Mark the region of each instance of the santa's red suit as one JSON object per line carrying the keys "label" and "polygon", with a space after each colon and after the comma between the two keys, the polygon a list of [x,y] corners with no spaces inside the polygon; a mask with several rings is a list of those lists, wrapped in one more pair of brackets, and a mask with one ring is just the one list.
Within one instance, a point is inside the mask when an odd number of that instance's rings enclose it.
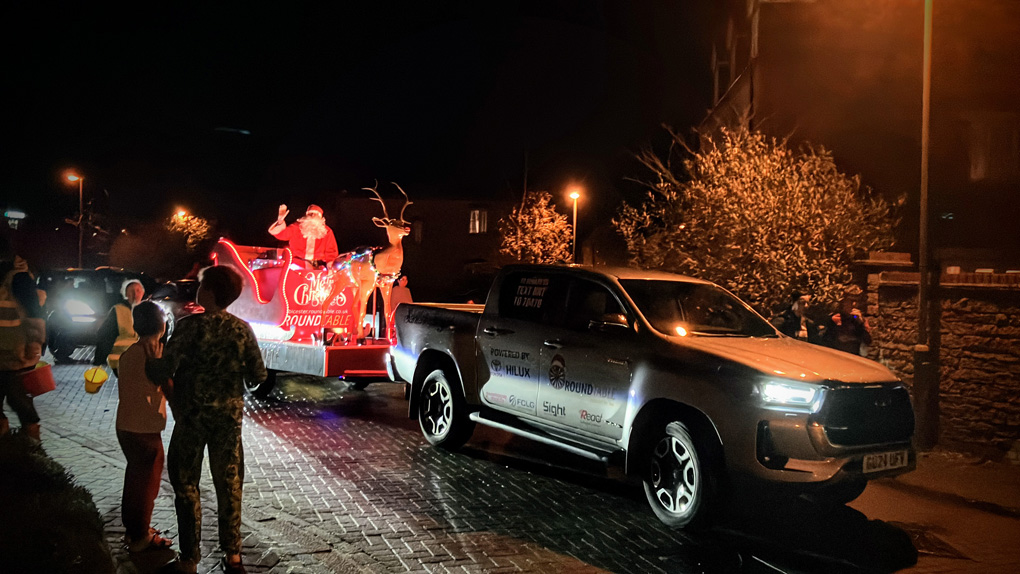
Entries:
{"label": "santa's red suit", "polygon": [[[339,254],[334,232],[327,226],[322,224],[326,232],[321,238],[306,237],[302,232],[300,221],[287,225],[278,220],[268,231],[279,240],[288,242],[293,255],[310,263],[314,261],[328,263],[335,259]],[[315,206],[310,206],[308,212],[317,211],[321,218],[321,211]]]}

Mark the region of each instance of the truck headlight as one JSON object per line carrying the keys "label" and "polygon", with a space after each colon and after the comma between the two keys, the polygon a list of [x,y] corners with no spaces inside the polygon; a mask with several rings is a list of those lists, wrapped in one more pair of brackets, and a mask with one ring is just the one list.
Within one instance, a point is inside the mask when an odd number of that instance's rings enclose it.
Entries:
{"label": "truck headlight", "polygon": [[761,399],[766,406],[771,406],[802,409],[807,409],[811,412],[816,412],[821,405],[822,387],[815,385],[791,381],[768,380],[760,384]]}
{"label": "truck headlight", "polygon": [[64,309],[71,318],[73,322],[93,322],[96,320],[94,316],[95,312],[88,304],[82,301],[70,299],[64,303]]}

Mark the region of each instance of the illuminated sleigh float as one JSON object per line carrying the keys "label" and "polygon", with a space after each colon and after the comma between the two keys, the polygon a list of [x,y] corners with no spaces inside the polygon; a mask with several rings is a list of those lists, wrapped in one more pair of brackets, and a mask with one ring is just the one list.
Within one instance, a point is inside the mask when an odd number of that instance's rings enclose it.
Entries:
{"label": "illuminated sleigh float", "polygon": [[[253,327],[267,366],[271,371],[297,372],[322,376],[389,378],[388,355],[391,339],[388,305],[393,279],[399,275],[403,257],[401,240],[409,232],[401,210],[400,218],[389,218],[382,200],[375,188],[364,188],[374,193],[383,207],[384,218],[372,218],[375,224],[386,229],[389,242],[387,247],[374,249],[364,248],[341,255],[325,269],[308,269],[296,263],[290,249],[238,245],[226,239],[220,239],[212,254],[216,265],[232,266],[243,278],[242,294],[226,310],[247,321]],[[365,317],[368,300],[377,290],[381,293],[384,318],[380,322],[373,311],[373,334],[386,332],[383,337],[366,338]],[[404,209],[412,203],[401,189],[405,199]]]}

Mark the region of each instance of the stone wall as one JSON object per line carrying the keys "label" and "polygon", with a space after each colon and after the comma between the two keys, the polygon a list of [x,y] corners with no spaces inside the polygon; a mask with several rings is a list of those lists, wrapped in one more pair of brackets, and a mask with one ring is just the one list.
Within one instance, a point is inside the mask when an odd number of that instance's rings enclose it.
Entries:
{"label": "stone wall", "polygon": [[[940,444],[959,448],[998,460],[1008,456],[1016,457],[1020,440],[1020,276],[987,274],[943,275],[940,286],[934,292],[936,310],[932,328],[940,334],[932,343],[939,360],[940,384]],[[917,273],[887,272],[868,275],[868,310],[876,339],[869,356],[891,367],[912,389],[913,381],[913,347],[917,340]]]}

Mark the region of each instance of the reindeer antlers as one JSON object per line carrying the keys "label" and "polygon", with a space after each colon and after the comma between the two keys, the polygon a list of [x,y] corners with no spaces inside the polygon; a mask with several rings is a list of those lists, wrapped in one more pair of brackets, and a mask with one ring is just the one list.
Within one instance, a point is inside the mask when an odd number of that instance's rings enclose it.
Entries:
{"label": "reindeer antlers", "polygon": [[399,218],[401,222],[405,221],[403,216],[406,209],[409,205],[413,204],[404,190],[395,182],[390,182],[405,196],[405,203],[400,213]]}
{"label": "reindeer antlers", "polygon": [[375,184],[372,188],[362,188],[363,190],[370,191],[376,196],[373,200],[378,201],[382,206],[385,220],[389,220],[389,218],[385,203],[376,188],[378,187],[378,182],[376,179]]}
{"label": "reindeer antlers", "polygon": [[[387,225],[399,222],[405,223],[404,217],[404,213],[407,207],[413,203],[405,191],[395,182],[391,182],[402,194],[405,198],[405,203],[401,211],[398,219],[391,219],[388,215],[385,202],[377,190],[378,184],[377,179],[374,186],[370,188],[366,187],[363,190],[372,192],[375,196],[373,200],[377,201],[382,205],[384,216],[380,221],[384,221]],[[373,218],[374,220],[378,218]]]}

